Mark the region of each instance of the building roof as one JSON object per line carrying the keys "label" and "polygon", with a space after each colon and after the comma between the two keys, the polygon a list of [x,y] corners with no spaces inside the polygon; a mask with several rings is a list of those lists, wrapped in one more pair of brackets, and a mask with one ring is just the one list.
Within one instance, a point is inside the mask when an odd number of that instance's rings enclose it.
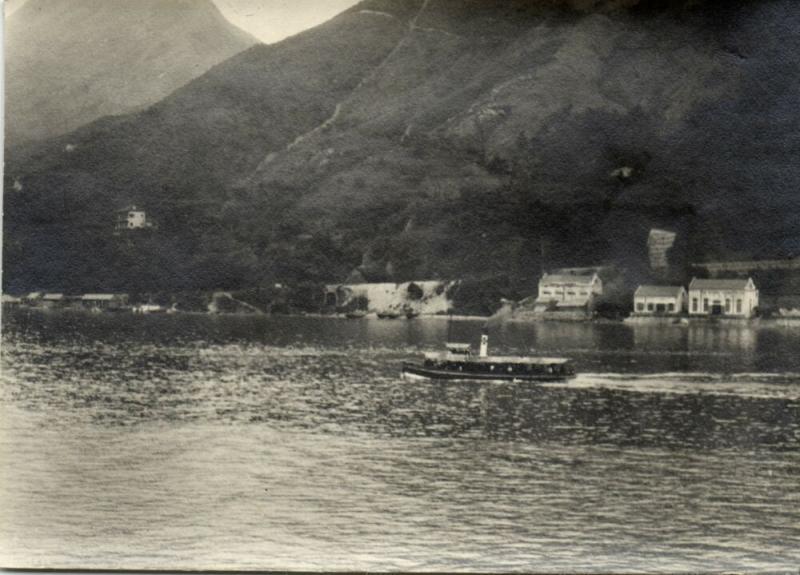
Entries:
{"label": "building roof", "polygon": [[81,299],[84,301],[110,301],[116,298],[115,294],[84,294]]}
{"label": "building roof", "polygon": [[22,301],[21,298],[9,295],[10,294],[2,294],[2,302],[7,303],[19,303]]}
{"label": "building roof", "polygon": [[668,286],[646,285],[640,285],[635,292],[634,297],[678,297],[684,289],[682,286]]}
{"label": "building roof", "polygon": [[662,229],[656,228],[652,228],[649,233],[649,238],[656,237],[662,237],[673,238],[677,236],[676,232],[669,230]]}
{"label": "building roof", "polygon": [[42,299],[46,301],[60,301],[64,299],[64,295],[60,293],[49,293],[44,295]]}
{"label": "building roof", "polygon": [[542,282],[554,284],[566,284],[587,285],[591,285],[597,275],[596,273],[585,275],[561,274],[544,274],[540,281]]}
{"label": "building roof", "polygon": [[555,275],[591,275],[595,273],[600,273],[603,271],[611,269],[611,266],[586,266],[582,267],[577,267],[555,268],[550,271],[550,274]]}
{"label": "building roof", "polygon": [[752,280],[750,278],[742,279],[707,279],[693,278],[689,286],[689,289],[699,289],[734,290],[742,290],[747,289],[752,284]]}

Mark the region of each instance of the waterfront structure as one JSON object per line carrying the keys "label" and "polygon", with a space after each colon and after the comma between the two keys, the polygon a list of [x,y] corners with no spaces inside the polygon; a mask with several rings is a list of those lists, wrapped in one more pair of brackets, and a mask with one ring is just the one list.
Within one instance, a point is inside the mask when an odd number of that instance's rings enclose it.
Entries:
{"label": "waterfront structure", "polygon": [[588,311],[592,309],[596,298],[604,293],[602,281],[597,273],[586,274],[582,275],[576,274],[549,274],[545,273],[539,281],[539,288],[534,310],[539,312],[552,311],[572,311],[579,310]]}
{"label": "waterfront structure", "polygon": [[22,298],[24,303],[29,306],[34,306],[38,305],[41,301],[43,294],[44,293],[37,291],[31,292]]}
{"label": "waterfront structure", "polygon": [[42,307],[51,308],[62,306],[66,302],[64,294],[60,293],[46,293],[41,299],[41,303]]}
{"label": "waterfront structure", "polygon": [[723,316],[748,318],[754,315],[759,303],[759,292],[751,278],[743,279],[705,279],[693,278],[689,286],[688,295],[690,316]]}
{"label": "waterfront structure", "polygon": [[95,294],[84,294],[81,298],[81,302],[84,307],[97,310],[104,310],[119,309],[127,304],[127,295],[123,294],[118,294],[99,293]]}
{"label": "waterfront structure", "polygon": [[775,299],[775,307],[778,311],[779,316],[788,317],[800,318],[800,296],[780,296]]}
{"label": "waterfront structure", "polygon": [[687,290],[682,286],[670,286],[640,285],[636,290],[634,294],[634,313],[637,315],[679,315],[686,309]]}
{"label": "waterfront structure", "polygon": [[668,252],[673,246],[678,235],[674,232],[658,229],[651,229],[649,233],[647,244],[650,268],[654,271],[663,272],[669,269]]}
{"label": "waterfront structure", "polygon": [[134,204],[116,212],[115,231],[138,230],[152,227],[152,223],[147,220],[147,216],[144,210],[137,209]]}
{"label": "waterfront structure", "polygon": [[2,306],[5,308],[14,308],[19,307],[22,303],[22,299],[17,297],[6,294],[2,294]]}

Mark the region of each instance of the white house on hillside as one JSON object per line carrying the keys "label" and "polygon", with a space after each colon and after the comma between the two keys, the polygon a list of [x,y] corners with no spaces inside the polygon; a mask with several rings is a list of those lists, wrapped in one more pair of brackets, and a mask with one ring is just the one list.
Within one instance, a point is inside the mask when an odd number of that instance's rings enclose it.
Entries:
{"label": "white house on hillside", "polygon": [[117,211],[115,226],[116,231],[144,229],[152,227],[152,223],[147,220],[146,212],[143,210],[137,209],[136,206],[130,206]]}
{"label": "white house on hillside", "polygon": [[634,312],[638,315],[677,315],[685,310],[686,304],[687,293],[684,287],[680,286],[668,286],[640,285],[636,290],[634,294]]}
{"label": "white house on hillside", "polygon": [[593,305],[595,298],[603,293],[602,281],[597,273],[583,275],[571,274],[544,274],[539,282],[538,296],[536,300],[536,309],[543,311],[574,308],[590,309]]}
{"label": "white house on hillside", "polygon": [[689,286],[689,315],[748,317],[752,317],[759,303],[759,292],[751,278],[743,279],[703,279],[693,278]]}

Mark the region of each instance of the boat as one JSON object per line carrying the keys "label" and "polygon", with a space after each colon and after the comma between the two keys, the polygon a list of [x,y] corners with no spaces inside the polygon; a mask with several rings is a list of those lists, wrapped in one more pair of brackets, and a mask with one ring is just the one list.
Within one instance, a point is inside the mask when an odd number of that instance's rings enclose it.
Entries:
{"label": "boat", "polygon": [[387,311],[378,312],[376,316],[380,319],[396,319],[400,317],[400,312],[385,310]]}
{"label": "boat", "polygon": [[367,314],[367,312],[363,310],[352,310],[354,311],[347,312],[345,313],[345,317],[349,319],[359,319],[364,318]]}
{"label": "boat", "polygon": [[411,309],[407,309],[404,313],[405,313],[405,317],[408,319],[413,319],[419,316],[419,312]]}
{"label": "boat", "polygon": [[570,380],[575,377],[575,370],[570,359],[557,357],[503,356],[488,355],[488,335],[482,334],[479,355],[473,355],[471,346],[467,343],[448,343],[444,352],[425,353],[421,364],[403,363],[402,374],[405,379],[469,380],[492,381],[547,382]]}

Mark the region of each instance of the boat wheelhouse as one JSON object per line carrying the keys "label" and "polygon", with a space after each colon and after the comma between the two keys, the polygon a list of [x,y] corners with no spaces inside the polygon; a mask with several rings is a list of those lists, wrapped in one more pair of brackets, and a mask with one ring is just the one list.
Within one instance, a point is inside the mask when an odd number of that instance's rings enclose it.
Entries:
{"label": "boat wheelhouse", "polygon": [[482,336],[480,352],[477,356],[473,355],[471,345],[464,343],[448,343],[445,352],[425,353],[421,364],[404,363],[402,371],[403,376],[412,379],[416,378],[454,380],[488,380],[545,382],[550,381],[561,381],[575,377],[575,370],[570,360],[566,358],[515,356],[494,356],[488,354],[488,338],[485,334]]}

